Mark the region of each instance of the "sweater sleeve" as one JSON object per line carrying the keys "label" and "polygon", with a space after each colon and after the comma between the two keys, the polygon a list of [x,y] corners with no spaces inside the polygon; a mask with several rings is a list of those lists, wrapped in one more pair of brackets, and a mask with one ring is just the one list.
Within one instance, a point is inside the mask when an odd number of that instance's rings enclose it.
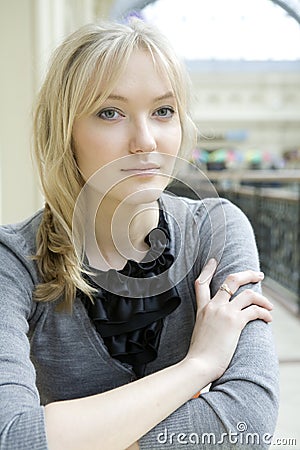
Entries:
{"label": "sweater sleeve", "polygon": [[29,328],[28,321],[31,313],[33,281],[28,265],[16,248],[21,248],[23,244],[15,234],[1,229],[0,234],[0,255],[1,259],[0,276],[0,406],[0,450],[23,450],[27,449],[44,450],[48,449],[46,437],[44,419],[44,410],[40,403],[39,395],[35,383],[35,371],[30,359],[30,347],[27,334]]}
{"label": "sweater sleeve", "polygon": [[[271,325],[258,319],[247,324],[241,334],[237,348],[229,366],[221,378],[212,383],[209,392],[202,393],[199,398],[190,400],[152,430],[140,440],[140,450],[153,449],[199,448],[204,449],[220,448],[228,450],[269,448],[276,423],[278,411],[278,363],[273,341]],[[248,269],[259,270],[259,263],[255,240],[251,225],[243,213],[228,201],[215,201],[207,202],[205,218],[200,218],[200,247],[198,265],[195,265],[195,272],[199,273],[209,254],[218,258],[219,264],[211,286],[213,296],[228,274]],[[219,233],[220,239],[214,239],[217,248],[212,249],[212,228],[214,233]],[[260,290],[260,284],[250,286],[253,290]],[[239,291],[249,286],[244,286]]]}

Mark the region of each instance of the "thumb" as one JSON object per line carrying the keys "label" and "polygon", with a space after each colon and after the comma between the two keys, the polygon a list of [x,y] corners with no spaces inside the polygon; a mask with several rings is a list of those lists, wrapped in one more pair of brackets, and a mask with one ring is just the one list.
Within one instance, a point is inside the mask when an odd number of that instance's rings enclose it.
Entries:
{"label": "thumb", "polygon": [[208,262],[203,268],[199,276],[195,282],[195,289],[197,305],[198,310],[200,310],[211,300],[210,295],[210,284],[213,276],[217,267],[217,261],[213,258],[208,261]]}

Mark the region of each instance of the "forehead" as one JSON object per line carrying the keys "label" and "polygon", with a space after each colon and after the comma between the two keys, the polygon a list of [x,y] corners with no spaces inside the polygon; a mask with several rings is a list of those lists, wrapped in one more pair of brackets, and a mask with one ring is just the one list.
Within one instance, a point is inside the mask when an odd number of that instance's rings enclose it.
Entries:
{"label": "forehead", "polygon": [[178,101],[177,95],[176,80],[173,80],[167,65],[162,58],[154,52],[153,53],[146,49],[134,49],[128,58],[126,62],[121,60],[119,62],[115,60],[109,65],[109,69],[103,73],[103,66],[101,80],[96,73],[92,80],[92,84],[91,88],[93,92],[91,101],[87,109],[83,106],[83,114],[87,112],[95,111],[108,97],[115,96],[131,98],[135,101],[139,100],[142,101],[145,97],[149,98],[156,99],[165,95],[173,96],[174,100]]}
{"label": "forehead", "polygon": [[140,91],[141,95],[144,90],[145,94],[150,93],[155,97],[159,97],[163,95],[167,92],[170,92],[174,94],[173,87],[169,75],[158,58],[154,58],[149,51],[141,50],[135,50],[130,56],[113,89],[114,92],[122,92],[123,95],[135,90]]}

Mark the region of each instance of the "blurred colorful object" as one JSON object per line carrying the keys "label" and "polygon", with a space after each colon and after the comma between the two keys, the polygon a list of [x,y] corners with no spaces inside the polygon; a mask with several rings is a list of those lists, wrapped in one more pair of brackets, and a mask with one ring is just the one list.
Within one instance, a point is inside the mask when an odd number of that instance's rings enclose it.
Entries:
{"label": "blurred colorful object", "polygon": [[208,160],[208,162],[221,163],[225,163],[227,160],[227,150],[223,149],[218,149],[220,150],[217,150],[210,152]]}
{"label": "blurred colorful object", "polygon": [[253,150],[248,150],[245,155],[245,159],[247,163],[254,164],[260,164],[262,161],[262,152],[256,149],[251,149]]}
{"label": "blurred colorful object", "polygon": [[192,161],[199,164],[223,164],[227,167],[236,168],[246,165],[248,167],[256,166],[256,167],[264,165],[265,166],[271,167],[278,156],[267,150],[263,151],[255,148],[244,150],[234,148],[223,148],[211,150],[197,148],[193,150],[192,157]]}

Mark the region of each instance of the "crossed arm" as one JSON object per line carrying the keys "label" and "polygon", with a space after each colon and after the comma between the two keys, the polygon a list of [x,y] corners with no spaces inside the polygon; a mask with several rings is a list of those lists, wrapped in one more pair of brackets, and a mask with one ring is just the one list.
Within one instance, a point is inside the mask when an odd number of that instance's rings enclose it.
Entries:
{"label": "crossed arm", "polygon": [[[249,321],[261,319],[267,322],[271,321],[270,311],[273,307],[268,300],[260,294],[250,290],[243,291],[230,302],[227,291],[219,291],[211,301],[209,287],[216,265],[212,259],[195,282],[195,288],[198,308],[196,321],[189,351],[183,360],[172,366],[134,382],[105,393],[81,399],[53,403],[45,406],[46,429],[50,450],[69,450],[96,449],[100,442],[104,449],[114,449],[137,448],[137,441],[154,427],[191,399],[196,392],[223,375],[232,358],[242,330]],[[260,272],[247,271],[230,275],[226,281],[234,293],[241,285],[258,282],[263,278]]]}
{"label": "crossed arm", "polygon": [[[0,394],[2,409],[0,413],[0,447],[6,450],[16,447],[19,438],[23,448],[89,450],[94,450],[99,447],[112,450],[131,448],[160,448],[156,438],[166,428],[172,433],[178,433],[182,424],[189,422],[191,429],[199,434],[212,431],[216,433],[232,429],[237,419],[244,420],[250,416],[249,425],[255,433],[258,425],[271,432],[275,425],[277,402],[276,374],[271,371],[276,370],[269,327],[265,322],[271,321],[270,311],[272,307],[267,299],[254,290],[240,290],[230,303],[226,291],[217,291],[211,300],[210,286],[215,267],[213,260],[202,272],[195,284],[197,315],[190,347],[186,357],[180,362],[137,381],[98,395],[79,399],[51,403],[44,408],[37,407],[37,394],[32,386],[28,388],[22,380],[22,374],[33,370],[28,361],[28,368],[20,367],[12,373],[11,379],[7,380],[4,372],[0,370]],[[26,320],[28,306],[21,302],[21,297],[29,296],[29,287],[25,289],[23,265],[11,254],[6,261],[14,265],[16,276],[14,283],[20,291],[20,299],[11,297],[8,308],[1,310],[0,362],[10,361],[14,371],[13,354],[7,355],[7,347],[13,352],[16,345],[22,344],[23,353],[29,353],[28,342],[24,344],[27,327]],[[259,272],[249,271],[234,274],[234,265],[226,269],[226,278],[223,271],[224,267],[218,267],[218,274],[212,281],[218,287],[225,281],[234,293],[239,287],[251,283],[256,283],[262,279]],[[3,266],[3,289],[0,296],[12,294],[9,288],[10,276],[9,268]],[[211,391],[195,400],[191,400],[194,394],[212,381]],[[16,389],[22,402],[19,409],[8,400]],[[9,326],[15,329],[14,343],[8,340]],[[249,254],[243,264],[238,263],[238,267],[248,266]],[[40,423],[41,409],[44,411],[44,423]],[[28,434],[20,433],[20,429],[27,429]],[[13,319],[8,311],[16,311]],[[7,410],[12,418],[7,422]]]}

